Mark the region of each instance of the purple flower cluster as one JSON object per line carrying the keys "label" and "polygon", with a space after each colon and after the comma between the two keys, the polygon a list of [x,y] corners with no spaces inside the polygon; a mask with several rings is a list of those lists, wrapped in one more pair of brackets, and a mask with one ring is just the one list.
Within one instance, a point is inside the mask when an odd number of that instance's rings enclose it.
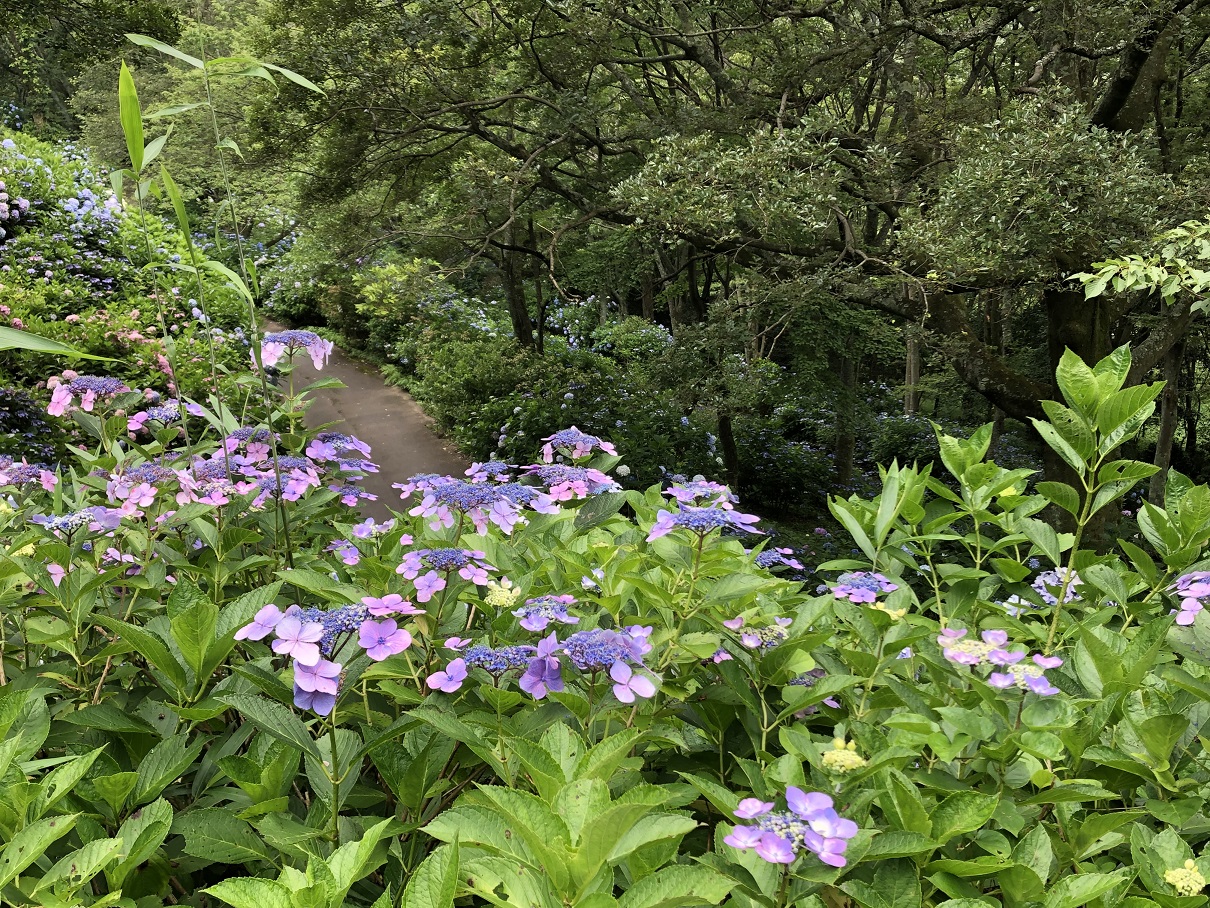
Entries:
{"label": "purple flower cluster", "polygon": [[335,432],[321,432],[310,443],[305,451],[306,456],[316,464],[336,463],[341,472],[353,474],[360,477],[368,473],[378,473],[378,466],[368,459],[371,453],[370,446],[354,436]]}
{"label": "purple flower cluster", "polygon": [[1203,600],[1210,598],[1210,572],[1198,571],[1186,574],[1178,578],[1171,589],[1172,594],[1181,600],[1175,623],[1182,626],[1193,625],[1198,613],[1204,609]]}
{"label": "purple flower cluster", "polygon": [[792,619],[787,617],[776,617],[773,624],[758,628],[745,629],[746,621],[743,615],[723,622],[724,626],[733,631],[741,631],[741,642],[744,647],[758,651],[770,649],[785,641],[789,635],[787,629],[792,623]]}
{"label": "purple flower cluster", "polygon": [[621,489],[617,482],[598,469],[557,464],[535,464],[525,467],[522,472],[527,476],[536,477],[546,488],[550,499],[555,502],[586,498],[608,492],[615,492]]}
{"label": "purple flower cluster", "polygon": [[894,592],[899,586],[880,573],[860,571],[841,575],[831,590],[836,599],[846,599],[855,603],[873,603],[879,594],[885,592]]}
{"label": "purple flower cluster", "polygon": [[321,716],[328,716],[336,704],[342,664],[327,659],[356,633],[358,644],[372,660],[379,661],[408,649],[413,637],[393,619],[377,620],[371,617],[371,608],[363,602],[328,611],[291,605],[284,612],[272,603],[260,609],[251,622],[238,630],[235,635],[236,640],[262,640],[272,634],[272,652],[292,659],[294,671],[294,703],[299,709],[310,710]]}
{"label": "purple flower cluster", "polygon": [[542,513],[555,513],[559,510],[550,497],[534,489],[509,483],[501,485],[470,481],[434,474],[421,474],[411,478],[407,483],[393,485],[401,491],[401,498],[405,499],[419,491],[422,501],[408,512],[413,516],[428,517],[430,529],[452,528],[461,517],[469,518],[479,533],[485,532],[490,522],[509,534],[515,525],[522,520],[521,511],[525,506]]}
{"label": "purple flower cluster", "polygon": [[969,666],[987,664],[1001,670],[991,672],[987,681],[993,688],[1004,689],[1015,687],[1046,697],[1060,692],[1045,676],[1044,671],[1062,666],[1062,658],[1036,653],[1026,662],[1027,652],[1007,649],[1008,635],[1004,630],[988,630],[981,633],[979,640],[967,637],[967,629],[944,628],[936,640],[946,659],[957,664]]}
{"label": "purple flower cluster", "polygon": [[1080,598],[1076,590],[1083,584],[1079,574],[1073,571],[1069,573],[1065,567],[1057,571],[1047,571],[1039,574],[1031,584],[1033,588],[1046,603],[1053,606],[1058,603],[1058,595],[1063,591],[1064,583],[1068,585],[1063,601],[1065,604]]}
{"label": "purple flower cluster", "polygon": [[59,480],[50,465],[38,463],[30,463],[25,460],[17,461],[6,455],[0,455],[0,486],[18,486],[30,484],[37,482],[47,491],[53,491]]}
{"label": "purple flower cluster", "polygon": [[30,204],[28,200],[20,196],[11,198],[4,182],[0,180],[0,242],[5,239],[7,235],[4,224],[14,225],[28,210]]}
{"label": "purple flower cluster", "polygon": [[465,474],[473,483],[485,483],[490,482],[507,483],[511,478],[511,472],[516,466],[497,460],[490,460],[482,463],[473,463]]}
{"label": "purple flower cluster", "polygon": [[334,347],[333,343],[322,338],[313,332],[302,330],[288,330],[263,335],[261,345],[261,360],[266,367],[273,367],[285,356],[288,360],[301,350],[305,350],[309,355],[316,370],[322,370]]}
{"label": "purple flower cluster", "polygon": [[414,550],[406,553],[396,572],[412,582],[416,589],[418,602],[427,602],[437,593],[446,588],[449,575],[456,571],[460,577],[480,586],[488,584],[488,572],[496,569],[485,560],[487,554],[483,551],[451,548]]}
{"label": "purple flower cluster", "polygon": [[590,456],[596,450],[612,455],[616,455],[616,449],[612,443],[603,440],[598,437],[584,433],[575,426],[571,426],[543,439],[545,443],[542,449],[543,460],[549,464],[555,461],[556,451],[576,460]]}
{"label": "purple flower cluster", "polygon": [[90,413],[99,399],[109,400],[120,393],[131,391],[119,378],[79,375],[72,372],[65,372],[62,379],[55,377],[48,382],[48,386],[52,388],[52,397],[47,412],[54,416],[63,416],[78,396],[80,400],[80,409]]}
{"label": "purple flower cluster", "polygon": [[791,785],[786,792],[787,810],[775,811],[773,803],[751,798],[742,799],[734,812],[737,819],[757,821],[751,826],[737,826],[724,839],[725,843],[741,850],[753,849],[765,861],[778,864],[790,864],[803,852],[813,853],[825,864],[834,867],[846,866],[845,853],[848,841],[855,837],[859,829],[856,823],[840,816],[834,808],[832,799],[824,794],[804,791]]}
{"label": "purple flower cluster", "polygon": [[87,528],[90,532],[101,533],[110,532],[119,528],[123,513],[120,509],[97,506],[93,506],[61,515],[34,515],[29,518],[30,522],[41,526],[57,535],[71,537],[82,529]]}
{"label": "purple flower cluster", "polygon": [[756,566],[766,569],[783,566],[798,570],[805,570],[803,564],[793,557],[795,549],[784,547],[766,549],[758,553],[754,560]]}
{"label": "purple flower cluster", "polygon": [[546,595],[526,600],[525,605],[514,611],[513,615],[521,619],[519,623],[521,627],[529,631],[538,632],[542,631],[552,622],[567,624],[579,624],[579,618],[568,614],[568,607],[576,603],[575,597],[570,595]]}
{"label": "purple flower cluster", "polygon": [[426,682],[431,689],[451,693],[459,690],[473,667],[481,667],[497,680],[509,671],[524,669],[519,680],[519,688],[541,700],[548,693],[564,690],[561,655],[580,671],[595,675],[605,671],[610,676],[614,696],[622,703],[633,703],[637,697],[649,698],[655,695],[656,687],[652,677],[637,670],[644,668],[642,659],[652,648],[647,639],[652,629],[648,627],[632,626],[621,631],[598,629],[575,632],[561,643],[553,632],[534,646],[513,646],[494,649],[481,645],[470,647],[463,656],[451,661],[446,668],[431,675]]}
{"label": "purple flower cluster", "polygon": [[678,511],[672,512],[661,509],[646,539],[652,541],[669,533],[676,528],[684,528],[702,537],[717,529],[726,528],[754,533],[761,533],[753,526],[759,519],[756,515],[743,514],[733,509],[730,505],[694,506],[681,504]]}
{"label": "purple flower cluster", "polygon": [[711,506],[731,509],[739,501],[727,485],[701,479],[676,482],[663,493],[683,505]]}

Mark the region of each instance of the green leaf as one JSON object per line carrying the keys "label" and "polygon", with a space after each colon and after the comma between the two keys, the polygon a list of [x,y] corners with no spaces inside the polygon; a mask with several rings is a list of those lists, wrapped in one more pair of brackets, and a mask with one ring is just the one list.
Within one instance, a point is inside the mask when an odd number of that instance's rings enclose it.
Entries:
{"label": "green leaf", "polygon": [[215,695],[217,699],[233,707],[261,730],[299,749],[317,761],[322,762],[322,756],[312,736],[304,723],[287,708],[278,703],[256,696],[221,693]]}
{"label": "green leaf", "polygon": [[122,862],[116,867],[106,871],[106,877],[111,889],[120,888],[129,874],[149,859],[163,843],[170,831],[174,810],[166,800],[161,798],[133,813],[122,825],[118,833],[127,850]]}
{"label": "green leaf", "polygon": [[1080,508],[1080,498],[1076,489],[1067,483],[1057,482],[1039,482],[1036,486],[1038,493],[1054,504],[1074,515],[1078,515]]}
{"label": "green leaf", "polygon": [[208,106],[207,102],[197,102],[185,104],[169,106],[144,115],[144,120],[153,120],[173,116],[199,108]]}
{"label": "green leaf", "polygon": [[1075,353],[1069,349],[1065,349],[1056,371],[1056,381],[1063,396],[1068,404],[1090,419],[1095,415],[1099,401],[1100,388],[1093,370]]}
{"label": "green leaf", "polygon": [[49,871],[39,880],[33,892],[35,894],[61,881],[66,881],[66,889],[70,892],[74,892],[87,883],[98,873],[119,857],[123,842],[122,838],[104,838],[91,841],[79,849],[66,855],[53,865]]}
{"label": "green leaf", "polygon": [[133,169],[136,175],[143,170],[144,146],[142,123],[136,88],[130,71],[123,60],[121,65],[119,81],[119,97],[120,119]]}
{"label": "green leaf", "polygon": [[57,767],[39,782],[40,793],[31,807],[34,817],[43,817],[50,808],[73,790],[104,750],[103,747],[77,757]]}
{"label": "green leaf", "polygon": [[268,69],[272,70],[279,73],[292,82],[319,94],[326,94],[326,92],[314,83],[294,71],[273,64],[261,62],[261,65]]}
{"label": "green leaf", "polygon": [[996,808],[999,801],[997,796],[971,791],[959,791],[950,795],[939,804],[932,813],[932,838],[943,844],[956,836],[970,832],[980,828],[990,819]]}
{"label": "green leaf", "polygon": [[0,853],[0,888],[7,886],[26,868],[45,854],[50,845],[73,829],[79,814],[68,815],[43,819],[28,825],[13,835]]}
{"label": "green leaf", "polygon": [[1124,867],[1111,873],[1084,873],[1065,876],[1056,882],[1047,893],[1043,902],[1044,908],[1080,908],[1117,886],[1132,879],[1135,874],[1134,868]]}
{"label": "green leaf", "polygon": [[144,150],[144,167],[148,167],[161,153],[171,133],[171,125],[167,132],[148,143]]}
{"label": "green leaf", "polygon": [[133,804],[141,804],[156,798],[191,766],[205,744],[204,738],[188,744],[188,734],[180,734],[163,740],[150,750],[138,766],[138,779],[131,796]]}
{"label": "green leaf", "polygon": [[400,908],[453,908],[459,877],[459,863],[458,840],[456,836],[451,844],[440,846],[427,857],[411,877],[403,894]]}
{"label": "green leaf", "polygon": [[204,680],[203,672],[207,654],[214,641],[219,612],[218,606],[200,590],[186,579],[181,577],[169,597],[167,606],[172,636],[175,643],[199,682]]}
{"label": "green leaf", "polygon": [[679,908],[700,905],[718,905],[738,883],[706,867],[687,865],[673,865],[639,878],[618,900],[619,908]]}
{"label": "green leaf", "polygon": [[187,54],[167,44],[145,35],[134,33],[128,33],[124,36],[133,43],[140,46],[151,48],[182,61],[194,68],[200,69],[204,67],[202,60]]}
{"label": "green leaf", "polygon": [[167,683],[166,691],[179,702],[185,698],[187,682],[185,669],[170,652],[162,640],[144,628],[104,616],[97,616],[96,621],[123,640],[132,644],[137,652],[144,657],[153,668],[158,670],[162,677],[157,679]]}
{"label": "green leaf", "polygon": [[67,344],[11,327],[0,327],[0,350],[25,350],[25,351],[108,362],[118,362],[115,359],[83,352]]}
{"label": "green leaf", "polygon": [[82,709],[64,713],[56,718],[65,722],[82,727],[123,734],[146,734],[155,735],[156,731],[151,725],[138,716],[126,712],[110,702],[103,702],[99,704],[86,706]]}
{"label": "green leaf", "polygon": [[1018,528],[1028,539],[1040,553],[1046,557],[1053,565],[1057,566],[1061,565],[1064,548],[1054,528],[1047,523],[1033,518],[1023,518],[1018,523]]}
{"label": "green leaf", "polygon": [[185,853],[212,863],[227,864],[240,864],[261,860],[273,860],[260,838],[246,821],[239,818],[227,808],[204,808],[193,810],[175,817],[171,832],[185,836]]}
{"label": "green leaf", "polygon": [[275,880],[252,878],[237,878],[223,881],[202,891],[219,899],[236,908],[294,908],[291,890],[282,883]]}

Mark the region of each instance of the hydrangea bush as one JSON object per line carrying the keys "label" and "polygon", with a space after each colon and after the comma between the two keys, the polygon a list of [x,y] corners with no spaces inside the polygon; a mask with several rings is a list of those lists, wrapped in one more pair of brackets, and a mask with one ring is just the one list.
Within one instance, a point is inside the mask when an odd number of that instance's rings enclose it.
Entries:
{"label": "hydrangea bush", "polygon": [[[1210,595],[1201,556],[1210,537],[1210,490],[1173,475],[1165,508],[1145,504],[1138,515],[1144,545],[1097,553],[1079,546],[1096,508],[1109,506],[1151,471],[1112,452],[1143,424],[1159,386],[1121,390],[1130,358],[1124,349],[1092,370],[1071,356],[1059,377],[1067,405],[1051,404],[1054,421],[1038,427],[1070,462],[1082,488],[1044,483],[1024,495],[1025,474],[984,460],[988,430],[962,441],[939,433],[948,481],[893,463],[884,472],[882,494],[831,502],[863,557],[818,565],[819,589],[772,572],[802,567],[797,551],[766,547],[759,522],[725,486],[699,481],[625,492],[609,477],[624,449],[573,428],[534,441],[537,462],[475,464],[463,477],[421,476],[399,483],[401,500],[383,522],[364,519],[339,493],[375,469],[367,444],[350,436],[229,424],[198,404],[176,408],[100,380],[57,386],[44,405],[82,407],[86,395],[104,435],[93,452],[59,468],[15,463],[1,472],[10,508],[3,515],[0,886],[11,905],[958,906],[963,900],[1015,905],[1185,908],[1203,899],[1204,726],[1210,719]],[[281,346],[279,367],[314,353],[316,344],[264,338]],[[1043,518],[1049,505],[1072,511],[1076,530],[1064,534]],[[194,423],[191,448],[177,446],[169,427]]]}

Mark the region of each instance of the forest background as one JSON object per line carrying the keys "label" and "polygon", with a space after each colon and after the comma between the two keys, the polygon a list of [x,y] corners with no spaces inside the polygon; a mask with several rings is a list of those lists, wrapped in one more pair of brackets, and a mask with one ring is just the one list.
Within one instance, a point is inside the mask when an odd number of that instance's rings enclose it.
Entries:
{"label": "forest background", "polygon": [[[78,141],[100,166],[120,166],[127,151],[116,114],[115,61],[125,59],[135,73],[151,138],[173,129],[163,154],[201,225],[217,222],[235,197],[261,273],[262,305],[281,322],[320,327],[412,391],[470,457],[520,458],[539,438],[571,423],[619,442],[636,488],[676,473],[729,480],[749,506],[815,523],[830,492],[871,489],[879,462],[935,458],[934,419],[953,433],[992,419],[997,460],[1063,478],[1063,464],[1024,427],[1056,393],[1052,378],[1065,347],[1092,364],[1125,342],[1135,349],[1129,384],[1166,378],[1160,409],[1135,454],[1205,481],[1210,465],[1198,444],[1209,355],[1200,326],[1208,178],[1207,108],[1210,14],[1206,0],[983,2],[976,0],[726,0],[521,0],[373,3],[324,0],[214,0],[206,3],[18,0],[0,22],[0,89],[7,125],[46,139]],[[208,59],[247,53],[303,74],[322,94],[236,61],[211,86],[188,64],[127,42],[126,32],[143,33]],[[216,170],[208,101],[220,120],[228,168]],[[231,235],[212,235],[210,255],[235,255]],[[1160,501],[1162,472],[1149,492]]]}

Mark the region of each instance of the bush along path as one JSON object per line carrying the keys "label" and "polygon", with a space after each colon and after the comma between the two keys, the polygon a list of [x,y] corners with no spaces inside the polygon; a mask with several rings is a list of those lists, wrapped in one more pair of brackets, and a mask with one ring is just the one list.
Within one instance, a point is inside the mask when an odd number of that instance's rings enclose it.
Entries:
{"label": "bush along path", "polygon": [[[323,427],[359,438],[371,447],[380,471],[369,475],[358,483],[377,500],[362,498],[361,509],[365,516],[380,520],[390,517],[389,507],[398,501],[399,492],[390,485],[401,478],[423,473],[462,475],[471,464],[445,444],[434,432],[431,420],[410,395],[398,388],[386,384],[379,373],[353,359],[338,348],[333,348],[321,375],[307,356],[296,359],[292,374],[295,386],[301,388],[324,379],[337,379],[344,387],[320,387],[311,394],[305,422],[309,428]],[[272,332],[285,331],[283,327],[269,323],[265,327]]]}

